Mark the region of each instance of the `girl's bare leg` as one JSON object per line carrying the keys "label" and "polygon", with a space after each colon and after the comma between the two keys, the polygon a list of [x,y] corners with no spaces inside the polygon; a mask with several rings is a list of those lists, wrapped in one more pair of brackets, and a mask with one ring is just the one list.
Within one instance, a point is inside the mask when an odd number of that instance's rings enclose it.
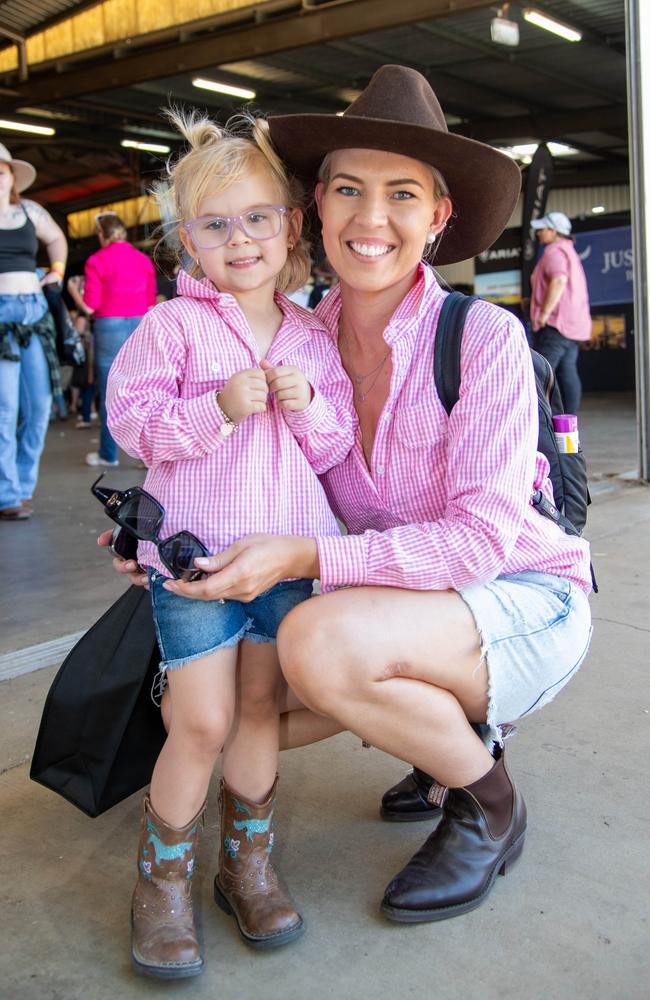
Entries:
{"label": "girl's bare leg", "polygon": [[276,777],[278,761],[279,723],[279,699],[281,684],[281,675],[276,646],[271,643],[255,643],[243,640],[239,646],[236,688],[236,704],[234,720],[223,750],[223,775],[227,785],[251,801],[261,803],[265,801]]}
{"label": "girl's bare leg", "polygon": [[[283,677],[280,685],[279,708],[280,713],[279,728],[279,750],[288,750],[313,744],[344,731],[343,727],[334,720],[305,708],[291,689],[287,685]],[[161,714],[165,729],[169,731],[171,720],[171,702],[169,690],[165,689],[161,703]]]}
{"label": "girl's bare leg", "polygon": [[151,782],[150,797],[154,811],[172,827],[181,828],[195,816],[203,804],[215,762],[231,728],[235,710],[235,682],[237,662],[237,647],[228,647],[194,661],[180,668],[168,671],[168,703],[174,704],[169,716],[168,736],[156,763]]}

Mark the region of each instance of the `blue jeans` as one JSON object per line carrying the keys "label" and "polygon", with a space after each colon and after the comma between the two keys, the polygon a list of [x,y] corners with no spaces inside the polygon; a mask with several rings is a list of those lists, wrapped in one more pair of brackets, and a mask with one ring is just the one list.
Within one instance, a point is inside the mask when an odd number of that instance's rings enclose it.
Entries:
{"label": "blue jeans", "polygon": [[539,329],[534,335],[533,348],[548,360],[555,374],[561,394],[565,412],[574,414],[578,412],[581,399],[581,384],[577,369],[579,350],[578,342],[565,337],[555,328],[548,325]]}
{"label": "blue jeans", "polygon": [[115,462],[117,458],[117,445],[111,435],[106,422],[106,391],[110,368],[121,347],[143,318],[139,317],[109,317],[96,319],[94,323],[95,375],[100,396],[100,441],[99,454],[102,459],[109,462]]}
{"label": "blue jeans", "polygon": [[95,388],[94,384],[89,384],[80,389],[79,393],[81,409],[80,414],[83,421],[87,423],[91,422],[91,413],[95,392]]}
{"label": "blue jeans", "polygon": [[[11,352],[21,356],[19,361],[0,360],[0,509],[19,506],[22,500],[31,498],[37,482],[39,465],[49,421],[52,398],[48,365],[40,338],[33,334],[27,347],[22,349],[10,335]],[[47,312],[47,303],[42,293],[16,295],[0,295],[0,322],[28,324],[36,322]]]}

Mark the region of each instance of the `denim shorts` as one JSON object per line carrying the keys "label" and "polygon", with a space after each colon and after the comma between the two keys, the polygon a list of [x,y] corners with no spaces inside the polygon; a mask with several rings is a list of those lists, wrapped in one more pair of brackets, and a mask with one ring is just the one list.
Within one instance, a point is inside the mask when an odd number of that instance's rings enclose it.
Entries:
{"label": "denim shorts", "polygon": [[500,577],[487,584],[471,586],[461,591],[460,595],[472,611],[481,642],[481,652],[488,670],[488,707],[485,741],[503,742],[498,725],[515,721],[547,705],[577,672],[587,653],[592,633],[590,607],[586,596],[580,588],[567,579],[538,572],[528,571]]}
{"label": "denim shorts", "polygon": [[161,657],[160,670],[176,669],[222,648],[233,646],[243,639],[258,643],[275,642],[280,623],[290,610],[312,595],[313,580],[302,579],[281,582],[247,603],[232,600],[220,601],[191,600],[174,594],[164,589],[163,584],[169,578],[150,568],[148,574],[154,621]]}

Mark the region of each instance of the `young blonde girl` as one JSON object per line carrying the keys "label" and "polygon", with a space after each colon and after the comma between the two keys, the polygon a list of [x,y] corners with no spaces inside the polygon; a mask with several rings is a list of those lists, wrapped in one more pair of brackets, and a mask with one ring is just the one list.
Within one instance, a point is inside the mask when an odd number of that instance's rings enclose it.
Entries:
{"label": "young blonde girl", "polygon": [[[191,148],[169,171],[169,189],[188,266],[178,276],[178,297],[154,307],[123,347],[111,371],[108,393],[108,423],[118,444],[148,465],[145,487],[166,509],[162,538],[183,530],[193,532],[213,554],[252,532],[298,535],[339,534],[317,476],[345,458],[354,441],[350,386],[331,338],[315,318],[281,294],[303,284],[310,268],[307,248],[301,237],[300,195],[269,143],[264,121],[219,127],[205,118],[172,116]],[[294,940],[303,930],[302,918],[280,886],[270,861],[277,776],[279,671],[274,637],[286,612],[311,595],[312,580],[284,580],[252,601],[194,602],[174,594],[154,543],[140,542],[137,561],[148,569],[153,611],[168,688],[168,738],[159,756],[145,803],[133,905],[132,959],[138,972],[168,978],[196,975],[203,965],[194,927],[190,882],[209,780],[218,754],[223,749],[219,869],[215,881],[215,902],[236,919],[242,938],[253,947],[268,947]]]}

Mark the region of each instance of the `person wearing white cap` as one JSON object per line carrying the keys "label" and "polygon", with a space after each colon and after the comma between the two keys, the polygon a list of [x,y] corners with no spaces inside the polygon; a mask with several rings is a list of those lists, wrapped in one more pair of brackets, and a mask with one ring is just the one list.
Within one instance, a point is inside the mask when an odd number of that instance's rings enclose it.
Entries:
{"label": "person wearing white cap", "polygon": [[[39,464],[49,420],[52,395],[61,391],[54,326],[41,285],[63,280],[68,247],[65,235],[48,212],[34,201],[20,198],[20,193],[32,184],[36,176],[35,168],[28,162],[13,158],[6,147],[0,143],[0,521],[20,521],[28,519],[32,512],[31,499],[37,481]],[[36,263],[39,242],[43,243],[51,266],[41,282],[37,276]]]}
{"label": "person wearing white cap", "polygon": [[550,213],[530,223],[544,249],[543,255],[532,273],[531,322],[534,335],[533,347],[550,362],[556,376],[566,412],[577,413],[581,397],[581,384],[577,369],[579,343],[591,337],[591,321],[586,276],[573,243],[571,221],[563,212]]}

